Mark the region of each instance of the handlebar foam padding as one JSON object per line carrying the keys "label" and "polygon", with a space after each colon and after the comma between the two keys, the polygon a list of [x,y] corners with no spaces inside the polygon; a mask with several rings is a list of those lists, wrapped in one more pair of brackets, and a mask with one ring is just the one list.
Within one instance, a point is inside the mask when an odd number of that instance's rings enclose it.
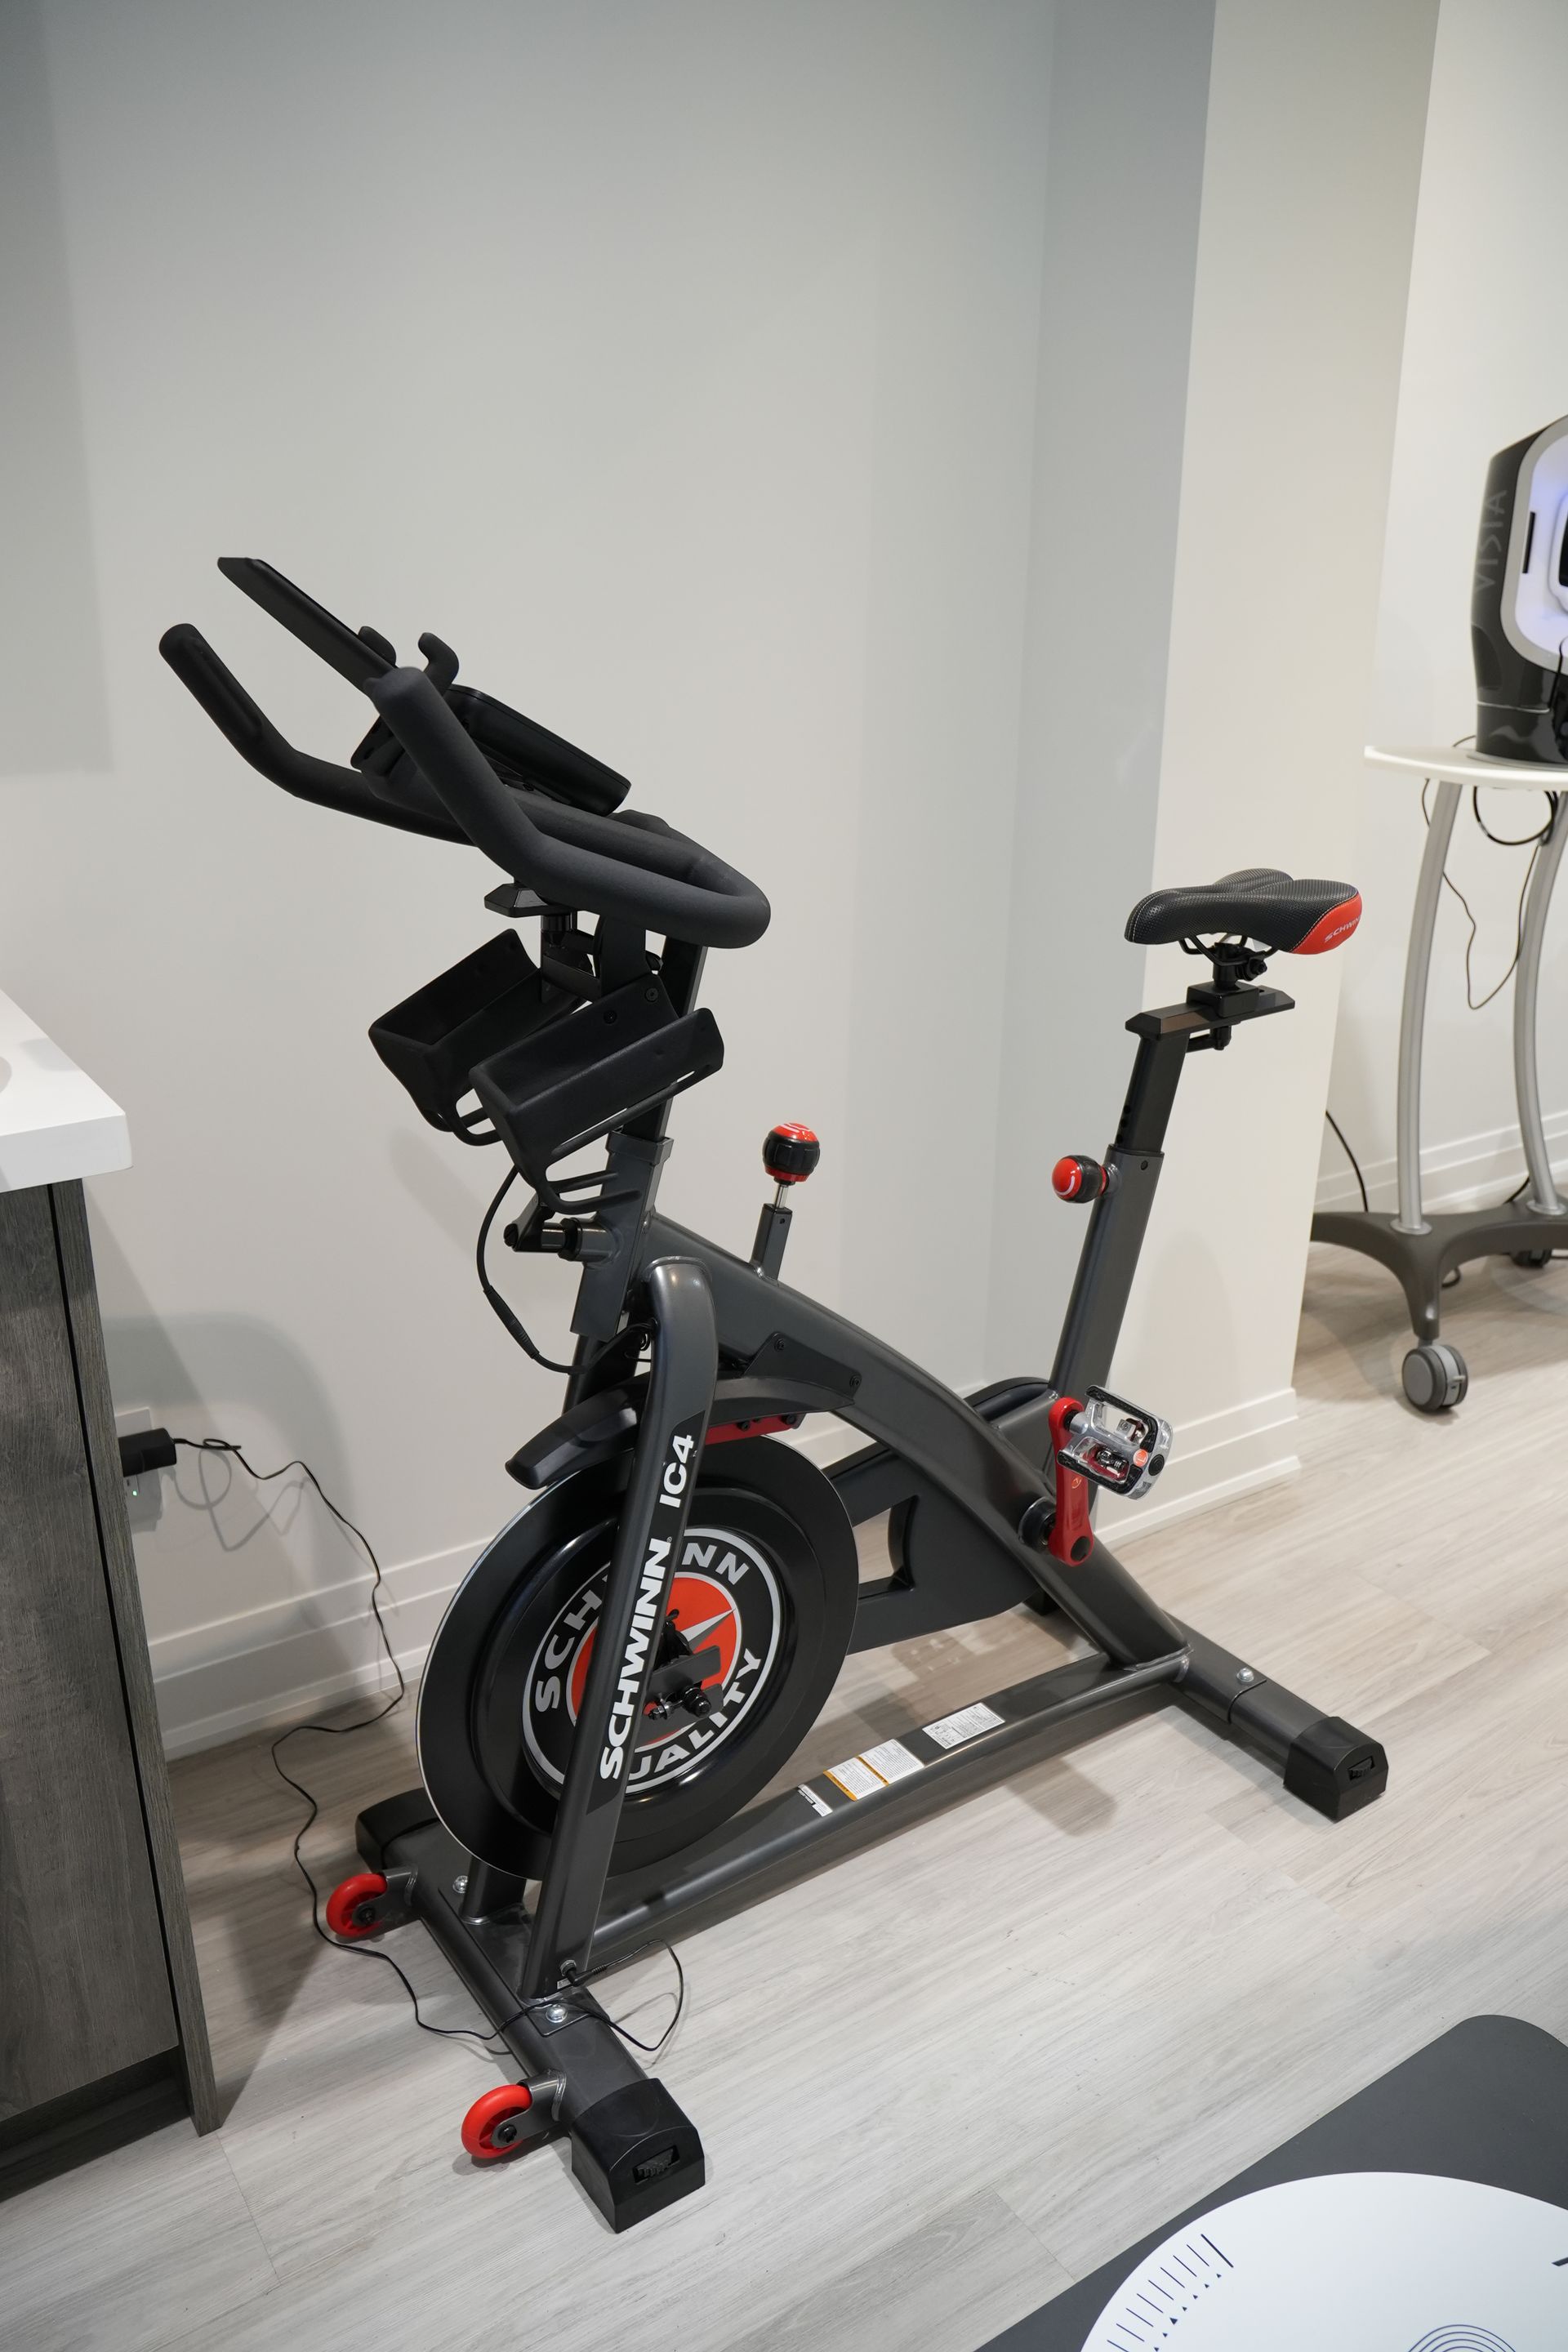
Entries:
{"label": "handlebar foam padding", "polygon": [[502,782],[430,679],[418,670],[398,667],[365,682],[363,690],[472,843],[518,882],[557,903],[634,921],[645,929],[708,947],[741,947],[759,939],[771,918],[768,901],[756,887],[709,852],[674,832],[526,797]]}
{"label": "handlebar foam padding", "polygon": [[447,815],[406,809],[384,798],[359,773],[298,751],[277,730],[195,626],[181,623],[167,630],[160,641],[161,655],[237,753],[268,781],[304,801],[426,836],[458,842],[467,841],[466,833]]}

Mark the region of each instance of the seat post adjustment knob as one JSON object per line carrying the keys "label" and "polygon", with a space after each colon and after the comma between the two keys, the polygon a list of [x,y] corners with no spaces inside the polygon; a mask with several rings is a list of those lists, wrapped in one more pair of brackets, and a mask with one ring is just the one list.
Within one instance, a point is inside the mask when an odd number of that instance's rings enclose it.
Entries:
{"label": "seat post adjustment knob", "polygon": [[1088,1203],[1114,1188],[1115,1170],[1087,1155],[1067,1155],[1058,1160],[1052,1171],[1052,1186],[1057,1196],[1064,1201]]}

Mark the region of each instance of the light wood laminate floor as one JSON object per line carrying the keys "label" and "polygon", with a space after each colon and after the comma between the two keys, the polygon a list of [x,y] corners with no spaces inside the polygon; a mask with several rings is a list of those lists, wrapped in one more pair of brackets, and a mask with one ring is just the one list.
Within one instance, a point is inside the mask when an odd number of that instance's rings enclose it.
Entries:
{"label": "light wood laminate floor", "polygon": [[[1394,1760],[1389,1795],[1365,1815],[1332,1827],[1285,1796],[1271,1776],[1173,1708],[1122,1727],[684,1943],[689,2012],[659,2068],[705,2137],[708,2189],[617,2241],[573,2187],[560,2149],[479,2171],[459,2151],[458,2120],[500,2070],[471,2046],[419,2034],[390,1970],[314,1941],[288,1853],[299,1811],[256,1740],[178,1764],[174,1786],[227,2122],[205,2142],[180,2126],[0,2206],[0,2343],[10,2352],[157,2352],[183,2348],[597,2352],[626,2331],[690,2352],[965,2352],[1468,2013],[1499,2009],[1568,2032],[1568,1269],[1469,1268],[1444,1327],[1468,1355],[1475,1384],[1458,1416],[1424,1423],[1395,1402],[1405,1332],[1393,1284],[1362,1261],[1313,1250],[1298,1370],[1303,1476],[1128,1542],[1128,1559],[1163,1601],[1319,1703],[1378,1732]],[[1050,1637],[1021,1616],[850,1664],[810,1750],[814,1767],[1051,1660]],[[353,1739],[297,1738],[292,1764],[324,1800],[307,1853],[323,1885],[350,1867],[355,1807],[412,1780],[406,1713]],[[479,2022],[420,1929],[393,1944],[438,2023]],[[615,2011],[651,2036],[669,2013],[670,1963],[656,1958],[615,1981]]]}

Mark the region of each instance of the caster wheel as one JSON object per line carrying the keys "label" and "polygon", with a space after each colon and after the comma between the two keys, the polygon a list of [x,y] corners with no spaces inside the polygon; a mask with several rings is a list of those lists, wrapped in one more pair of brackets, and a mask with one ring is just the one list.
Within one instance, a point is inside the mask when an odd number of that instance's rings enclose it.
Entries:
{"label": "caster wheel", "polygon": [[1433,1416],[1458,1405],[1468,1391],[1468,1373],[1465,1360],[1456,1349],[1441,1340],[1417,1345],[1405,1358],[1401,1372],[1405,1397],[1418,1412]]}
{"label": "caster wheel", "polygon": [[328,1898],[325,1907],[326,1925],[331,1933],[342,1940],[360,1940],[381,1932],[381,1923],[368,1906],[387,1892],[387,1881],[380,1873],[362,1873],[352,1876],[338,1885]]}
{"label": "caster wheel", "polygon": [[518,2152],[528,2137],[519,2127],[534,2103],[527,2084],[509,2084],[495,2087],[474,2101],[464,2118],[461,2128],[462,2146],[476,2162],[495,2162]]}
{"label": "caster wheel", "polygon": [[1517,1266],[1528,1269],[1539,1270],[1552,1262],[1553,1253],[1549,1249],[1515,1252],[1510,1261]]}

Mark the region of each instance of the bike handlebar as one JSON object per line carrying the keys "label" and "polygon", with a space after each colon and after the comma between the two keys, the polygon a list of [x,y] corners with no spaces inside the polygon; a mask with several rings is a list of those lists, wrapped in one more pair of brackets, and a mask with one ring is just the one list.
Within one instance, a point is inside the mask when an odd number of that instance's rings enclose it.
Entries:
{"label": "bike handlebar", "polygon": [[159,651],[200,706],[240,756],[269,781],[307,802],[431,837],[460,842],[468,838],[453,819],[443,813],[427,814],[386,799],[359,772],[299,751],[270,721],[194,625],[179,623],[163,633]]}
{"label": "bike handlebar", "polygon": [[[430,668],[399,667],[393,648],[372,630],[354,632],[268,565],[253,559],[222,559],[219,568],[294,635],[366,695],[406,758],[384,771],[374,731],[348,769],[300,752],[279,731],[193,625],[176,625],[159,642],[164,658],[239,755],[270,781],[300,799],[429,837],[470,843],[539,897],[707,947],[743,947],[761,936],[770,919],[769,902],[756,887],[716,856],[649,814],[609,812],[626,788],[625,779],[520,716],[495,705],[485,724],[500,730],[493,748],[510,770],[504,780],[449,700],[458,659],[434,637],[420,638]],[[597,803],[572,806],[509,779],[513,760],[540,781]],[[465,695],[465,708],[487,698]]]}
{"label": "bike handlebar", "polygon": [[521,884],[560,903],[632,919],[644,928],[709,947],[742,947],[760,937],[771,917],[768,901],[755,886],[704,848],[654,819],[600,815],[561,806],[514,790],[502,782],[428,677],[423,671],[398,667],[365,682],[363,690],[468,839]]}

